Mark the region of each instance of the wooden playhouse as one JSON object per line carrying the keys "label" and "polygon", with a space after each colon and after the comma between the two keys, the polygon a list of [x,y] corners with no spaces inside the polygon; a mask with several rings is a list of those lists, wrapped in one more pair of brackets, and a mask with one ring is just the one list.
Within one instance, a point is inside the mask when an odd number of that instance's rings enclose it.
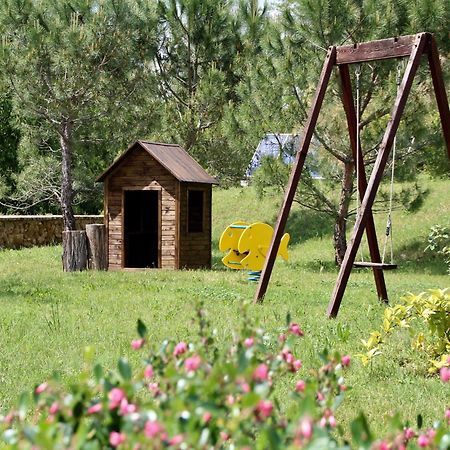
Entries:
{"label": "wooden playhouse", "polygon": [[139,140],[128,148],[96,181],[104,183],[104,199],[105,223],[107,232],[108,266],[110,270],[141,268],[198,268],[211,266],[211,209],[212,185],[218,183],[179,145],[150,142]]}

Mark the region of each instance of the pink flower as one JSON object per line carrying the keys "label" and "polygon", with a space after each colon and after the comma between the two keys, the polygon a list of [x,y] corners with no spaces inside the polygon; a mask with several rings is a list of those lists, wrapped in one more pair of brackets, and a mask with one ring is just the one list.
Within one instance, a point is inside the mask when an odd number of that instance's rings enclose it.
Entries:
{"label": "pink flower", "polygon": [[220,437],[221,437],[223,441],[228,441],[226,440],[230,439],[230,435],[227,433],[223,431],[220,432]]}
{"label": "pink flower", "polygon": [[109,442],[112,447],[117,447],[120,445],[124,442],[125,442],[126,438],[125,434],[116,432],[117,431],[112,431],[109,436]]}
{"label": "pink flower", "polygon": [[301,420],[300,425],[300,432],[304,438],[308,440],[312,437],[313,431],[313,423],[311,419],[306,417]]}
{"label": "pink flower", "polygon": [[203,414],[202,419],[204,423],[208,423],[211,419],[212,418],[212,414],[208,411]]}
{"label": "pink flower", "polygon": [[251,389],[250,390],[250,385],[248,383],[244,382],[240,384],[240,386],[242,390],[242,392],[247,393],[249,393]]}
{"label": "pink flower", "polygon": [[175,348],[173,354],[176,357],[180,355],[185,353],[188,349],[188,347],[186,343],[182,341],[175,346]]}
{"label": "pink flower", "polygon": [[152,392],[154,396],[158,396],[161,392],[159,388],[159,387],[158,383],[151,383],[147,385],[150,392]]}
{"label": "pink flower", "polygon": [[55,415],[59,410],[59,406],[57,402],[54,402],[51,406],[50,405],[49,412],[51,415]]}
{"label": "pink flower", "polygon": [[147,365],[144,370],[144,376],[145,378],[149,378],[153,377],[154,373],[153,368],[151,365]]}
{"label": "pink flower", "polygon": [[229,394],[227,397],[227,404],[231,406],[232,405],[235,403],[235,399],[233,395]]}
{"label": "pink flower", "polygon": [[257,381],[265,381],[268,379],[269,369],[267,365],[263,363],[259,365],[258,365],[255,370],[253,374],[253,379]]}
{"label": "pink flower", "polygon": [[124,397],[120,403],[120,414],[123,415],[127,415],[133,413],[137,411],[137,409],[136,405],[129,403],[127,399],[125,398]]}
{"label": "pink flower", "polygon": [[293,334],[299,336],[304,336],[304,334],[303,332],[297,323],[292,323],[289,327],[289,331]]}
{"label": "pink flower", "polygon": [[158,435],[159,434],[164,431],[163,427],[162,426],[159,422],[155,421],[147,421],[144,426],[144,430],[145,436],[151,439]]}
{"label": "pink flower", "polygon": [[122,400],[126,397],[125,393],[122,389],[118,388],[114,388],[108,393],[108,397],[110,401],[109,405],[109,409],[111,410],[117,408],[120,404]]}
{"label": "pink flower", "polygon": [[319,425],[322,429],[323,428],[326,426],[326,418],[324,416],[320,419],[319,424]]}
{"label": "pink flower", "polygon": [[322,401],[326,399],[325,398],[324,395],[320,392],[318,392],[317,395],[317,399],[318,401]]}
{"label": "pink flower", "polygon": [[100,403],[96,403],[88,408],[87,413],[88,414],[95,414],[101,411],[102,409],[102,404]]}
{"label": "pink flower", "polygon": [[389,450],[389,444],[385,441],[381,441],[379,445],[379,450]]}
{"label": "pink flower", "polygon": [[146,341],[142,338],[140,339],[134,340],[131,342],[131,346],[134,350],[138,350],[138,349],[142,348],[145,342]]}
{"label": "pink flower", "polygon": [[302,366],[302,361],[300,360],[295,360],[292,364],[294,369],[296,370],[294,371],[298,371]]}
{"label": "pink flower", "polygon": [[179,445],[183,443],[183,435],[176,435],[170,439],[168,443],[173,446]]}
{"label": "pink flower", "polygon": [[429,445],[430,441],[429,437],[427,435],[421,434],[423,435],[419,435],[418,439],[417,443],[418,442],[419,447],[425,448],[426,447]]}
{"label": "pink flower", "polygon": [[342,355],[341,362],[342,366],[347,367],[349,366],[351,361],[351,357],[348,355],[344,355],[343,357]]}
{"label": "pink flower", "polygon": [[264,418],[268,418],[272,413],[273,409],[273,405],[271,401],[269,400],[260,400],[256,408],[256,411],[259,417]]}
{"label": "pink flower", "polygon": [[298,392],[304,392],[306,385],[306,384],[304,380],[300,380],[296,382],[295,391]]}
{"label": "pink flower", "polygon": [[12,413],[9,413],[4,417],[3,422],[8,426],[12,424],[14,417],[14,413],[10,412]]}
{"label": "pink flower", "polygon": [[252,337],[248,337],[250,338],[246,338],[244,342],[244,346],[247,348],[248,348],[252,347],[254,343],[254,338]]}
{"label": "pink flower", "polygon": [[409,427],[404,430],[404,436],[406,440],[409,440],[415,437],[416,434],[412,428]]}
{"label": "pink flower", "polygon": [[328,418],[328,422],[331,427],[334,428],[338,425],[337,424],[335,417],[332,415]]}
{"label": "pink flower", "polygon": [[442,367],[440,370],[440,377],[442,382],[447,383],[449,380],[450,382],[450,367]]}
{"label": "pink flower", "polygon": [[289,350],[289,349],[286,348],[282,350],[282,356],[285,361],[289,364],[291,364],[293,363],[295,359],[293,355]]}
{"label": "pink flower", "polygon": [[36,394],[40,394],[44,392],[48,387],[48,383],[45,382],[36,387],[35,392]]}
{"label": "pink flower", "polygon": [[286,335],[284,334],[280,334],[278,338],[278,339],[280,343],[284,343],[286,340]]}
{"label": "pink flower", "polygon": [[449,420],[450,422],[450,408],[446,410],[445,413],[445,418]]}
{"label": "pink flower", "polygon": [[199,368],[201,363],[201,359],[200,356],[196,355],[186,359],[184,364],[187,372],[194,372]]}

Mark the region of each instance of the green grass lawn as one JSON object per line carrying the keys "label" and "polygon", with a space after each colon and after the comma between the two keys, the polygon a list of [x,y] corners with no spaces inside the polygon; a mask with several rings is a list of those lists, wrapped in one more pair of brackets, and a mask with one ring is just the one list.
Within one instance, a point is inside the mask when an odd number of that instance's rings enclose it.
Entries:
{"label": "green grass lawn", "polygon": [[[97,360],[107,367],[113,368],[120,355],[137,365],[137,354],[130,349],[130,341],[134,338],[136,321],[139,317],[148,325],[150,339],[160,342],[168,335],[187,340],[196,333],[192,320],[197,299],[203,300],[220,343],[225,346],[242,319],[241,304],[252,299],[256,286],[248,283],[244,273],[227,270],[221,265],[217,244],[221,231],[233,220],[260,220],[273,223],[278,211],[280,196],[269,196],[262,200],[257,199],[251,188],[214,191],[213,269],[209,271],[84,272],[67,274],[61,271],[61,247],[49,247],[0,252],[0,410],[11,408],[22,391],[31,389],[57,370],[67,382],[76,376],[83,364],[83,350],[88,344],[95,347]],[[362,351],[360,340],[380,326],[383,306],[378,303],[372,273],[366,270],[352,273],[337,320],[326,320],[325,312],[338,273],[334,265],[329,220],[310,213],[302,213],[294,207],[288,226],[292,236],[289,263],[277,262],[263,306],[249,305],[250,316],[262,327],[276,334],[283,326],[287,312],[303,327],[306,336],[298,344],[296,353],[304,362],[303,373],[316,364],[319,352],[326,347],[354,355]],[[407,334],[396,334],[383,349],[384,354],[366,369],[355,357],[347,377],[347,384],[352,387],[336,416],[346,424],[361,410],[365,411],[375,430],[383,431],[386,416],[396,411],[413,423],[420,411],[427,426],[448,407],[449,387],[426,375],[426,359],[412,351]],[[394,226],[398,271],[385,273],[388,290],[392,302],[408,292],[418,293],[429,288],[450,287],[450,279],[441,263],[423,252],[430,225],[447,222],[450,215],[449,181],[428,182],[429,193],[422,208],[413,213],[395,211]],[[381,231],[386,217],[380,215],[377,219]],[[292,380],[288,380],[285,389],[290,389]]]}

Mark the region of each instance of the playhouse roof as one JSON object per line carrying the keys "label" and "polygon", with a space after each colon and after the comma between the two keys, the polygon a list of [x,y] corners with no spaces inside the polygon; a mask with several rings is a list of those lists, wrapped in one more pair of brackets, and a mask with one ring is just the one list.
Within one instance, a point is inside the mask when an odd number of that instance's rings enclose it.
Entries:
{"label": "playhouse roof", "polygon": [[151,156],[170,172],[177,179],[182,182],[193,182],[211,184],[218,184],[217,180],[209,175],[182,147],[176,144],[159,143],[141,140],[139,140],[132,145],[118,158],[97,178],[96,182],[102,182],[108,177],[115,168],[119,166],[132,149],[137,145],[144,149]]}

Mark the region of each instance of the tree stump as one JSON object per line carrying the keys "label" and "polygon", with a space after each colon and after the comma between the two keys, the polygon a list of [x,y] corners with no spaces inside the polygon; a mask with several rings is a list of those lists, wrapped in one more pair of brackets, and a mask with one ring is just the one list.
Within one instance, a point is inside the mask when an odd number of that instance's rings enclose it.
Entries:
{"label": "tree stump", "polygon": [[88,248],[88,264],[90,269],[97,270],[107,270],[107,252],[106,233],[106,229],[105,225],[101,224],[86,224],[86,233]]}
{"label": "tree stump", "polygon": [[87,260],[88,256],[86,235],[86,231],[62,231],[63,256],[62,254],[63,270],[66,272],[81,271],[87,269]]}

